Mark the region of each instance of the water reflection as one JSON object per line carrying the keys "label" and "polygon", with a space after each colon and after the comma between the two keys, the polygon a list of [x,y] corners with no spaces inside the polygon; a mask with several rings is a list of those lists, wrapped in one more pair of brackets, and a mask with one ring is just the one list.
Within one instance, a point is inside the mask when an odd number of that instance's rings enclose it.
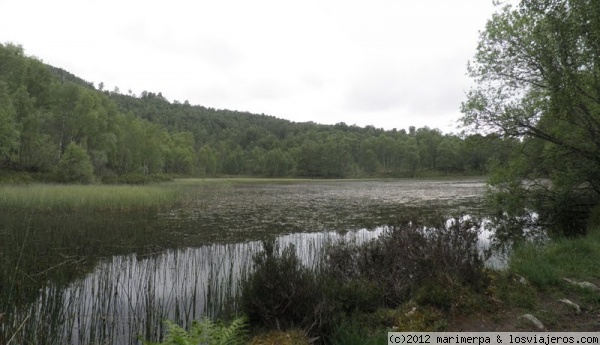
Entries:
{"label": "water reflection", "polygon": [[[91,274],[59,291],[48,288],[41,295],[63,294],[57,299],[63,302],[62,309],[65,319],[61,333],[65,342],[76,344],[102,343],[121,344],[135,343],[138,335],[142,335],[147,339],[158,339],[164,332],[163,320],[169,319],[185,326],[190,321],[206,316],[211,317],[216,316],[230,298],[236,294],[240,277],[251,268],[253,254],[262,248],[260,240],[240,243],[204,245],[200,247],[169,250],[161,254],[149,256],[127,255],[114,257],[99,264]],[[363,229],[342,234],[335,232],[299,233],[279,236],[280,250],[293,243],[303,264],[309,267],[316,265],[316,259],[325,245],[341,241],[361,243],[380,236],[388,228],[380,227],[373,230]],[[482,223],[479,239],[480,253],[489,247],[491,231]],[[490,267],[500,268],[506,266],[506,256],[496,252],[486,263]]]}

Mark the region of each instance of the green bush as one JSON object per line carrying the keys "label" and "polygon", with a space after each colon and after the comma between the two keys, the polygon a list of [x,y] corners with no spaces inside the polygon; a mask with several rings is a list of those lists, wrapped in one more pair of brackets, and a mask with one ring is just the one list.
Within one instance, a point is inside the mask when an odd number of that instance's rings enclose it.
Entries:
{"label": "green bush", "polygon": [[[420,304],[448,310],[462,303],[469,291],[481,291],[487,286],[487,278],[477,246],[477,223],[457,218],[447,223],[440,223],[436,228],[428,228],[412,223],[394,227],[380,237],[364,244],[346,243],[331,244],[324,251],[316,270],[310,270],[301,264],[292,245],[281,251],[274,241],[263,242],[263,250],[254,256],[254,270],[242,282],[239,303],[242,313],[248,315],[251,324],[273,329],[288,329],[292,327],[301,327],[311,334],[326,337],[332,335],[337,327],[355,315],[372,313],[381,308],[396,308],[414,297]],[[348,334],[354,339],[357,334]]]}
{"label": "green bush", "polygon": [[31,183],[35,181],[33,177],[27,172],[17,172],[6,170],[0,169],[0,184],[27,184]]}
{"label": "green bush", "polygon": [[[477,248],[477,223],[456,218],[452,222],[440,223],[436,228],[428,228],[412,223],[393,227],[379,238],[362,245],[346,245],[333,246],[328,249],[325,268],[327,274],[341,282],[355,294],[354,301],[360,310],[369,311],[381,307],[394,307],[400,305],[425,286],[441,286],[448,288],[449,284],[464,285],[479,290],[486,285],[486,278],[483,272],[483,261]],[[339,288],[341,298],[346,296],[344,288]],[[356,282],[363,282],[358,287]]]}
{"label": "green bush", "polygon": [[290,245],[280,252],[278,244],[273,240],[263,241],[263,250],[253,256],[254,271],[241,282],[241,294],[240,301],[241,311],[248,316],[251,323],[265,326],[272,329],[279,328],[287,329],[293,327],[309,327],[314,321],[315,317],[318,313],[318,307],[320,300],[315,274],[302,265],[296,254],[294,246]]}
{"label": "green bush", "polygon": [[85,184],[93,182],[94,178],[93,167],[90,158],[85,149],[73,142],[71,142],[68,146],[58,162],[55,172],[57,181],[65,183],[78,183]]}

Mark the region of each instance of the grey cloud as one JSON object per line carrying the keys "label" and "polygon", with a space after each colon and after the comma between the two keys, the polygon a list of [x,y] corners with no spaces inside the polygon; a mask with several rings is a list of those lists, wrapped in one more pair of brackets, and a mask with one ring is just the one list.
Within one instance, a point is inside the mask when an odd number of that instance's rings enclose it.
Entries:
{"label": "grey cloud", "polygon": [[346,93],[346,109],[354,111],[370,111],[375,112],[393,109],[404,109],[412,113],[427,116],[432,116],[457,111],[460,104],[464,97],[464,80],[465,63],[459,63],[450,60],[447,63],[427,66],[417,70],[405,69],[404,73],[391,69],[385,71],[380,69],[361,76],[355,81]]}
{"label": "grey cloud", "polygon": [[251,98],[264,99],[275,99],[284,97],[288,95],[293,92],[289,85],[285,85],[279,81],[271,80],[261,80],[253,83],[248,89],[248,93]]}
{"label": "grey cloud", "polygon": [[191,56],[206,62],[212,66],[227,68],[231,67],[242,59],[242,55],[240,51],[224,41],[219,41],[215,39],[201,35],[197,35],[189,31],[175,30],[171,27],[151,27],[145,22],[139,20],[130,22],[122,26],[120,30],[121,37],[127,40],[133,44],[145,46],[157,52],[169,52],[174,55]]}
{"label": "grey cloud", "polygon": [[402,97],[404,85],[403,84],[402,76],[393,71],[375,70],[371,70],[370,72],[362,75],[350,86],[346,96],[345,107],[346,109],[358,111],[382,111],[399,106],[403,103]]}
{"label": "grey cloud", "polygon": [[240,52],[235,49],[231,46],[223,42],[219,42],[214,40],[204,40],[197,43],[194,48],[194,53],[212,65],[216,65],[225,68],[231,67],[241,60],[242,57]]}

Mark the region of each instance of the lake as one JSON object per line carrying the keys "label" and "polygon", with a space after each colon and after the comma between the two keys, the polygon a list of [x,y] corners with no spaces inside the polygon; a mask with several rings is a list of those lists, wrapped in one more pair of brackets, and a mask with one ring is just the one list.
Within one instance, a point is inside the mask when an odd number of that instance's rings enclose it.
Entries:
{"label": "lake", "polygon": [[[6,343],[16,332],[15,343],[28,341],[39,344],[136,344],[139,333],[148,339],[157,339],[164,331],[163,321],[168,318],[182,325],[204,316],[213,317],[223,310],[235,308],[229,301],[236,294],[238,278],[251,268],[252,254],[261,249],[261,240],[275,237],[282,246],[293,244],[303,262],[310,267],[324,244],[341,240],[361,242],[379,236],[389,225],[428,217],[434,214],[482,216],[481,202],[485,185],[481,178],[451,180],[388,180],[324,181],[262,180],[178,181],[190,190],[189,200],[182,205],[166,209],[113,212],[56,212],[0,211],[0,259],[4,268],[0,269],[0,337],[0,343]],[[480,238],[485,242],[489,231]]]}

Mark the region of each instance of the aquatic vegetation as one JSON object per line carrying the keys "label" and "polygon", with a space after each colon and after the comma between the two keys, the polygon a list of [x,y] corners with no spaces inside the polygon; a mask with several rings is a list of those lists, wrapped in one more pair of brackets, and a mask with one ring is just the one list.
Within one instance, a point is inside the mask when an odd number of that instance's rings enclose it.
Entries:
{"label": "aquatic vegetation", "polygon": [[125,210],[155,207],[166,207],[171,206],[183,199],[184,187],[171,183],[156,185],[135,186],[127,185],[78,185],[38,184],[16,185],[0,185],[0,209],[25,209],[31,211],[44,211],[48,212],[65,211],[102,210]]}

